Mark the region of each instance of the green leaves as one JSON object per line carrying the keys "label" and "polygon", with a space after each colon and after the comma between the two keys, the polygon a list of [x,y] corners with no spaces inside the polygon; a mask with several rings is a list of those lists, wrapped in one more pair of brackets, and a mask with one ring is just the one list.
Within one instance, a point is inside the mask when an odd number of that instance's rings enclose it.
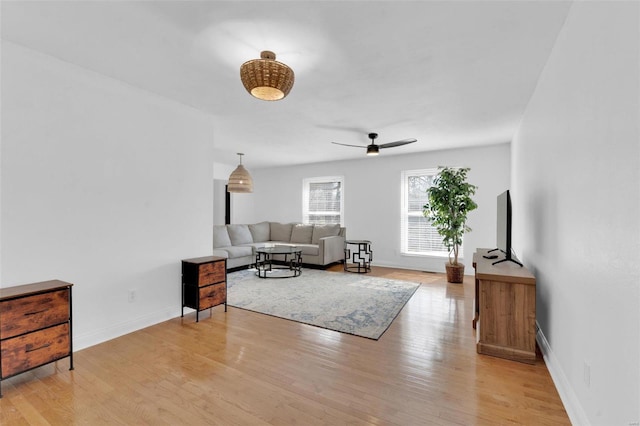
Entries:
{"label": "green leaves", "polygon": [[[423,214],[437,230],[443,238],[443,244],[449,249],[449,262],[454,265],[458,265],[458,253],[465,232],[471,231],[466,222],[468,213],[478,207],[470,196],[475,194],[477,187],[466,182],[469,168],[461,168],[439,167],[439,173],[435,178],[433,184],[427,191],[428,203],[423,206]],[[453,260],[451,256],[453,252]]]}

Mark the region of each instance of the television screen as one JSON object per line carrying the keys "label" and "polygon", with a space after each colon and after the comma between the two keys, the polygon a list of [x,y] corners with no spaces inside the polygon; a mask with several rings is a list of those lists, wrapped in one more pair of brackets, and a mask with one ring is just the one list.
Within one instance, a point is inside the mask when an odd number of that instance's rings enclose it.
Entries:
{"label": "television screen", "polygon": [[509,190],[508,190],[497,196],[497,236],[496,241],[497,247],[500,251],[508,256],[511,254],[511,203]]}
{"label": "television screen", "polygon": [[512,209],[510,191],[507,190],[497,196],[497,216],[496,241],[497,247],[494,251],[496,250],[504,254],[504,258],[493,262],[493,265],[500,263],[509,261],[522,266],[522,263],[513,258],[512,243]]}

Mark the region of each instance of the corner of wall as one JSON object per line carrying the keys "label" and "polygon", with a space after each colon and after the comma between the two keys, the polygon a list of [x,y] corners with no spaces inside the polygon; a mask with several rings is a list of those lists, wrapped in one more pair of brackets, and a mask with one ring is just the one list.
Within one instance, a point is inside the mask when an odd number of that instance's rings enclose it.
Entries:
{"label": "corner of wall", "polygon": [[536,326],[537,330],[536,339],[544,358],[545,363],[567,412],[567,413],[572,424],[587,426],[591,424],[583,408],[574,392],[572,387],[552,349],[537,321]]}

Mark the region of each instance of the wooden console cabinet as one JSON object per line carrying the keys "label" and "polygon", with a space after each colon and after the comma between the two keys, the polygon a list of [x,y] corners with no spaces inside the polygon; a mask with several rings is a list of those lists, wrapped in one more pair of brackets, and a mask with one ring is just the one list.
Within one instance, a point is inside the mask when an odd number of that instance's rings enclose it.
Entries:
{"label": "wooden console cabinet", "polygon": [[226,259],[221,257],[211,256],[182,260],[182,316],[184,316],[184,308],[187,307],[196,310],[196,322],[199,322],[199,312],[221,304],[225,304],[225,313],[227,310]]}
{"label": "wooden console cabinet", "polygon": [[72,284],[57,280],[48,281],[5,288],[0,289],[0,385],[2,380],[66,357],[70,357],[70,370],[73,370],[72,331]]}
{"label": "wooden console cabinet", "polygon": [[500,260],[503,256],[496,259],[488,259],[483,256],[493,254],[488,253],[489,249],[478,249],[473,258],[473,265],[475,269],[476,292],[475,296],[473,325],[477,330],[477,353],[485,354],[527,363],[535,363],[536,357],[536,279],[527,269],[512,262],[504,262],[493,265],[496,260]]}

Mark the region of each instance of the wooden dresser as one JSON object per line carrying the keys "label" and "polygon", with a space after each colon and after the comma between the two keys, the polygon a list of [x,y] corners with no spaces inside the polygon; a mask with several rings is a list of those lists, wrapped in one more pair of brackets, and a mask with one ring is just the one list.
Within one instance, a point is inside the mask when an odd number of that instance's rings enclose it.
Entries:
{"label": "wooden dresser", "polygon": [[487,259],[488,249],[478,249],[473,258],[473,265],[475,269],[476,292],[475,296],[473,325],[477,330],[477,352],[527,363],[535,363],[536,357],[536,279],[527,269],[512,262],[504,262],[493,265],[495,261],[500,260],[504,255],[496,259]]}
{"label": "wooden dresser", "polygon": [[182,316],[184,316],[184,308],[187,307],[196,310],[196,322],[199,322],[199,312],[221,304],[225,305],[225,313],[227,310],[227,294],[226,259],[221,257],[211,256],[182,260]]}
{"label": "wooden dresser", "polygon": [[66,357],[70,357],[70,370],[73,370],[72,331],[72,284],[57,280],[48,281],[5,288],[0,289],[0,386],[2,380]]}

